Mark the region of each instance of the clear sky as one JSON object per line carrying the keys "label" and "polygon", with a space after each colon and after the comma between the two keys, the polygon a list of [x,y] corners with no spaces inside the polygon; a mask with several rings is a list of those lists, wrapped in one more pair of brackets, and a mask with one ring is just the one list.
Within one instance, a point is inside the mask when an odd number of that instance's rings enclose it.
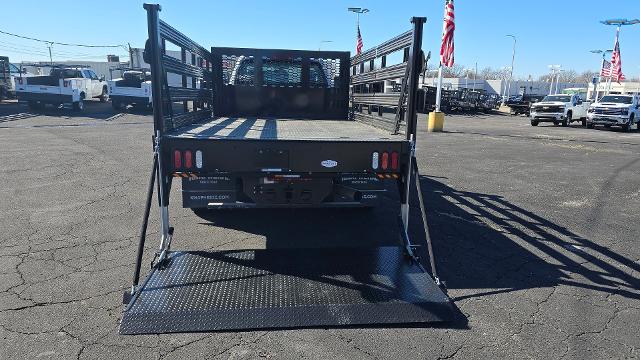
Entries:
{"label": "clear sky", "polygon": [[[273,48],[317,49],[322,40],[333,41],[321,44],[324,50],[355,50],[355,15],[346,11],[347,6],[367,7],[372,11],[361,17],[361,29],[365,49],[410,28],[410,16],[426,16],[424,48],[437,54],[442,27],[443,0],[406,1],[400,0],[352,1],[324,0],[319,2],[286,0],[259,1],[165,0],[160,17],[204,46],[227,46]],[[496,68],[511,65],[512,39],[504,36],[511,33],[517,37],[515,76],[524,78],[547,73],[549,64],[561,64],[564,68],[579,71],[598,68],[600,59],[588,50],[612,48],[616,28],[599,24],[599,20],[610,18],[640,18],[640,0],[615,0],[608,3],[594,0],[570,1],[554,0],[521,1],[511,0],[456,0],[455,62],[471,68],[477,60],[479,69],[488,66]],[[135,47],[143,46],[146,35],[146,18],[141,2],[131,0],[93,1],[78,1],[58,0],[54,2],[1,0],[15,9],[1,17],[0,30],[53,41],[93,44],[130,44]],[[44,44],[0,34],[0,55],[8,55],[12,62],[48,60],[48,49]],[[628,77],[636,77],[640,72],[640,24],[623,28],[621,35],[623,70]],[[109,52],[126,56],[124,49],[93,49],[53,46],[54,60],[103,60]]]}

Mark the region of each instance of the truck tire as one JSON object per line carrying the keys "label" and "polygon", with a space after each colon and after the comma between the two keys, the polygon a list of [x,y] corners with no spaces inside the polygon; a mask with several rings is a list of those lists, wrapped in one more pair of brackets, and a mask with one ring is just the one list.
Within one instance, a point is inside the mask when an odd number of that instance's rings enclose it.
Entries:
{"label": "truck tire", "polygon": [[81,95],[79,101],[73,103],[73,109],[77,111],[84,111],[85,107],[84,100],[84,96]]}
{"label": "truck tire", "polygon": [[629,132],[632,123],[632,119],[630,119],[627,123],[622,125],[621,128],[623,132]]}
{"label": "truck tire", "polygon": [[538,126],[539,122],[535,120],[531,120],[531,125],[534,126]]}
{"label": "truck tire", "polygon": [[102,104],[103,103],[107,102],[109,98],[107,88],[105,85],[102,90],[102,92],[99,98],[99,100]]}
{"label": "truck tire", "polygon": [[28,101],[28,103],[27,104],[29,109],[36,110],[44,108],[44,104],[40,103],[36,101]]}
{"label": "truck tire", "polygon": [[566,116],[564,120],[562,122],[562,126],[565,127],[569,126],[571,124],[572,120],[572,112],[568,111]]}
{"label": "truck tire", "polygon": [[587,127],[587,120],[584,118],[583,117],[581,124],[583,127]]}
{"label": "truck tire", "polygon": [[594,124],[593,123],[587,122],[586,124],[586,128],[591,129],[595,128],[594,127]]}

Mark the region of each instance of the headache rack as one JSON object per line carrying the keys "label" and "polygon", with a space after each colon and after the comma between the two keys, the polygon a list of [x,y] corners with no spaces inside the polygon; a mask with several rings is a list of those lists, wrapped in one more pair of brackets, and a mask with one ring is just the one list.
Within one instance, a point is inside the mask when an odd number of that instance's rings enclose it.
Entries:
{"label": "headache rack", "polygon": [[[131,334],[271,328],[404,323],[422,323],[451,320],[452,304],[437,276],[422,197],[418,197],[421,210],[431,267],[431,275],[425,270],[414,252],[416,247],[409,239],[408,230],[411,187],[414,183],[421,194],[415,155],[416,111],[416,90],[423,57],[421,47],[424,18],[412,18],[414,29],[348,60],[348,53],[218,48],[208,51],[159,19],[160,5],[146,4],[149,39],[145,47],[145,61],[151,65],[154,118],[154,154],[131,291],[124,294],[125,309],[119,333]],[[324,101],[316,103],[317,109],[331,117],[367,121],[376,116],[384,118],[390,114],[378,109],[378,114],[370,114],[372,105],[392,110],[391,132],[398,133],[403,125],[407,140],[400,140],[412,150],[397,179],[401,196],[400,221],[402,246],[369,248],[277,249],[203,252],[195,251],[170,251],[174,230],[169,224],[168,206],[171,177],[160,154],[172,130],[220,114],[235,114],[247,110],[242,103],[224,100],[235,96],[237,91],[252,95],[251,100],[269,94],[277,98],[291,96],[320,96]],[[151,271],[143,281],[139,281],[148,221],[154,190],[157,180],[160,211],[160,246],[153,259]],[[303,69],[301,77],[282,86],[275,75],[263,76],[259,72],[276,69],[275,61],[293,61]],[[254,65],[259,64],[258,77],[239,77],[237,62],[248,58],[253,57]],[[396,95],[371,90],[382,80],[392,79],[399,74],[401,87]],[[394,66],[386,67],[387,55],[400,50],[404,59]],[[312,67],[319,65],[332,68],[330,76],[313,77]],[[167,55],[166,41],[181,48],[181,60]],[[376,59],[383,62],[383,67],[359,71],[353,69]],[[168,86],[167,73],[177,74],[182,77],[182,87]],[[351,76],[351,105],[338,99],[349,99],[346,78],[351,70],[356,71]],[[182,102],[182,108],[174,106],[175,102]],[[294,114],[297,109],[285,106]]]}

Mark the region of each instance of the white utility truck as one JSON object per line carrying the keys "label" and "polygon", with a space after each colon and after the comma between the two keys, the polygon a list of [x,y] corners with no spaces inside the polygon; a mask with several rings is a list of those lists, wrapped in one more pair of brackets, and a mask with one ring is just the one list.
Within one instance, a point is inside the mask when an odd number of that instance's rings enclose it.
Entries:
{"label": "white utility truck", "polygon": [[633,124],[640,124],[640,97],[632,95],[604,95],[598,102],[591,105],[588,110],[587,128],[592,128],[596,125],[604,125],[605,127],[620,126],[623,131],[628,131]]}
{"label": "white utility truck", "polygon": [[107,81],[109,94],[111,99],[113,108],[117,110],[123,110],[129,105],[139,108],[147,109],[151,109],[152,105],[151,72],[147,69],[114,69],[122,71],[122,77]]}
{"label": "white utility truck", "polygon": [[582,99],[579,94],[558,94],[545,96],[542,101],[532,104],[530,114],[531,125],[536,126],[541,122],[552,122],[556,125],[569,126],[574,121],[582,121],[583,126],[586,126],[587,111],[590,104]]}
{"label": "white utility truck", "polygon": [[50,104],[62,107],[66,105],[70,105],[76,110],[84,110],[84,100],[95,98],[99,98],[101,102],[106,102],[108,98],[107,84],[103,76],[99,78],[92,69],[84,67],[77,66],[61,65],[63,66],[53,66],[49,75],[45,76],[21,77],[15,79],[16,85],[16,93],[19,101],[28,103],[30,108],[41,108],[46,104]]}

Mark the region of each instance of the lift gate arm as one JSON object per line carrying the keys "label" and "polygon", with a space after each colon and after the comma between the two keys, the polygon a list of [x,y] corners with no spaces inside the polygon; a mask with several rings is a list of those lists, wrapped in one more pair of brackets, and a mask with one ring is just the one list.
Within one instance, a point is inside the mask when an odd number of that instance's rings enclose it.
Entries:
{"label": "lift gate arm", "polygon": [[[452,317],[452,303],[439,286],[420,186],[415,158],[416,95],[424,18],[411,18],[414,29],[351,59],[353,67],[399,49],[409,56],[402,65],[378,71],[377,76],[385,77],[406,74],[406,92],[399,101],[406,97],[406,109],[403,114],[407,138],[412,150],[400,182],[403,247],[383,247],[363,249],[330,248],[320,249],[279,249],[202,252],[195,251],[175,252],[169,251],[174,230],[169,226],[168,212],[170,180],[162,160],[163,135],[172,129],[212,115],[213,93],[211,53],[159,19],[160,5],[146,4],[149,38],[145,50],[145,60],[151,65],[153,94],[154,102],[154,162],[147,193],[147,198],[131,290],[125,298],[126,305],[119,333],[132,334],[270,328],[449,321]],[[410,188],[413,176],[415,178],[431,262],[432,278],[419,263],[408,235]],[[157,181],[160,212],[160,246],[148,276],[139,284],[149,212],[152,202],[154,181]],[[200,91],[190,91],[188,81],[182,81],[183,88],[168,87],[166,80],[167,72],[198,78],[203,87]],[[193,101],[193,111],[177,115],[172,114],[171,97],[180,101]],[[165,40],[181,47],[182,61],[168,57],[165,53]],[[351,80],[366,81],[362,73]],[[187,53],[192,55],[189,63]]]}

